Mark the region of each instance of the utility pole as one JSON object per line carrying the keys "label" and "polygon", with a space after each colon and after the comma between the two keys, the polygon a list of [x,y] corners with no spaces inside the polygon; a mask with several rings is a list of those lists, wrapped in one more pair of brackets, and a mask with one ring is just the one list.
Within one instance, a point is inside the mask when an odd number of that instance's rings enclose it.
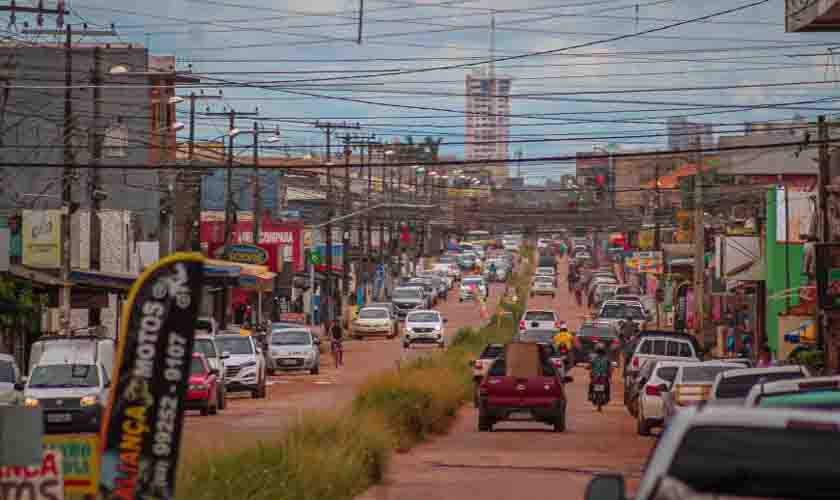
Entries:
{"label": "utility pole", "polygon": [[[655,193],[654,224],[654,251],[661,252],[660,219],[661,204],[660,181],[660,165],[658,159],[654,158],[655,170]],[[658,329],[661,325],[662,306],[657,294],[656,306],[657,310],[656,319],[657,327]]]}
{"label": "utility pole", "polygon": [[[229,120],[227,161],[226,172],[226,193],[224,227],[223,260],[228,260],[234,221],[233,185],[234,139],[240,133],[235,127],[236,117],[258,116],[258,112],[240,112],[230,109],[229,111],[213,113],[206,113],[207,116],[226,116]],[[224,285],[223,290],[220,311],[217,311],[217,320],[222,328],[226,327],[228,303],[228,287]]]}
{"label": "utility pole", "polygon": [[699,138],[695,142],[697,152],[697,173],[695,177],[694,222],[695,238],[694,245],[694,294],[696,307],[695,312],[695,333],[699,341],[703,342],[704,324],[705,265],[705,239],[703,193],[703,184],[705,180],[702,152],[700,149]]}
{"label": "utility pole", "polygon": [[[92,78],[93,88],[92,160],[94,167],[91,171],[89,193],[91,205],[89,213],[90,219],[90,237],[89,241],[90,257],[90,269],[96,271],[101,270],[101,222],[99,218],[99,214],[102,197],[99,166],[102,156],[102,130],[100,121],[102,114],[102,50],[98,46],[94,48],[94,62]],[[101,324],[101,308],[89,308],[89,326],[97,326]]]}
{"label": "utility pole", "polygon": [[[831,241],[831,231],[829,221],[829,207],[827,185],[830,181],[829,130],[825,115],[819,115],[818,120],[818,129],[817,134],[819,143],[818,158],[818,194],[819,216],[819,227],[818,242],[825,243]],[[817,309],[817,345],[824,353],[825,366],[833,369],[832,362],[834,355],[828,353],[826,342],[826,332],[829,328],[824,312]]]}
{"label": "utility pole", "polygon": [[[350,277],[349,272],[352,260],[351,259],[350,218],[344,219],[342,230],[343,261],[342,272],[342,293],[350,297]],[[348,133],[344,135],[344,160],[345,164],[344,181],[343,216],[352,212],[351,191],[350,162],[352,154],[351,143],[351,137]]]}
{"label": "utility pole", "polygon": [[75,153],[73,149],[73,141],[75,120],[73,116],[72,99],[73,76],[72,45],[72,25],[67,25],[64,49],[65,61],[65,80],[63,142],[63,154],[64,164],[62,178],[62,212],[61,217],[62,285],[60,305],[61,332],[69,336],[70,330],[71,300],[70,276],[71,264],[71,214],[73,210],[72,189],[72,180],[75,173]]}

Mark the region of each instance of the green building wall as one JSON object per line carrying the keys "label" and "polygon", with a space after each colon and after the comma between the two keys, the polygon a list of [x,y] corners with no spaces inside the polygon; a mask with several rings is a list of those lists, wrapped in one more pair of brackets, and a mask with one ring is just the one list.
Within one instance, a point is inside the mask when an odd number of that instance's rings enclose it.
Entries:
{"label": "green building wall", "polygon": [[[785,311],[787,304],[785,299],[774,299],[773,296],[787,288],[785,269],[785,244],[776,243],[776,228],[777,220],[776,189],[769,189],[767,196],[767,205],[765,239],[766,285],[767,296],[765,324],[769,347],[772,351],[776,352],[778,348],[778,342],[779,314]],[[803,246],[799,244],[790,244],[789,248],[788,261],[788,271],[790,275],[790,288],[796,289],[802,285],[802,265]],[[798,294],[790,299],[790,306],[799,304],[799,298]]]}

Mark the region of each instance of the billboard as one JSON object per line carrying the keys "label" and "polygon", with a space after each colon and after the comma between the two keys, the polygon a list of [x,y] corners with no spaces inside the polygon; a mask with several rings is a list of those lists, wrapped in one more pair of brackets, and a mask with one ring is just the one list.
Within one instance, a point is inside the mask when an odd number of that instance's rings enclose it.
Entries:
{"label": "billboard", "polygon": [[[260,225],[260,240],[257,244],[253,244],[253,223],[249,220],[241,220],[233,226],[231,237],[231,251],[242,258],[241,262],[256,264],[258,259],[261,265],[265,265],[273,272],[280,272],[285,265],[292,264],[294,272],[304,271],[303,254],[303,242],[304,230],[302,224],[294,222],[279,223],[269,220],[263,221]],[[201,225],[201,239],[202,245],[206,244],[209,255],[215,258],[221,258],[224,244],[224,222],[215,220],[202,220]]]}
{"label": "billboard", "polygon": [[22,261],[23,265],[38,268],[60,268],[62,259],[61,236],[61,210],[24,210],[22,228]]}

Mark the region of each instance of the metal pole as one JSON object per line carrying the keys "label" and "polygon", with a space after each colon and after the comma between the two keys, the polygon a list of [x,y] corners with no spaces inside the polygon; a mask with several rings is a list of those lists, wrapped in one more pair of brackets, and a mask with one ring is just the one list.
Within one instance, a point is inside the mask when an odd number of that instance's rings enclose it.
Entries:
{"label": "metal pole", "polygon": [[260,178],[259,163],[259,124],[255,121],[253,125],[253,151],[254,173],[253,198],[253,214],[252,243],[259,246],[260,240],[260,230],[262,206]]}
{"label": "metal pole", "polygon": [[188,154],[188,159],[191,163],[194,158],[195,136],[195,106],[196,96],[195,92],[191,92],[189,97],[190,103],[189,133]]}
{"label": "metal pole", "polygon": [[[826,186],[830,181],[830,159],[828,146],[829,134],[825,116],[821,115],[818,118],[818,139],[820,143],[819,147],[818,166],[819,171],[818,180],[819,230],[818,240],[823,243],[831,241],[831,231],[829,221],[828,197]],[[823,311],[818,308],[816,321],[818,338],[817,343],[819,349],[823,350],[825,366],[830,369],[835,368],[832,364],[833,355],[828,355],[829,350],[826,341],[826,333],[827,327]]]}
{"label": "metal pole", "polygon": [[[102,50],[98,46],[94,48],[94,62],[92,79],[93,87],[93,120],[92,127],[93,131],[92,156],[93,163],[96,168],[91,169],[90,194],[91,207],[89,212],[90,220],[89,250],[90,254],[90,270],[99,271],[101,267],[101,223],[99,217],[101,195],[100,188],[100,171],[98,167],[102,157],[102,136],[101,132],[102,100]],[[101,309],[93,306],[89,311],[89,326],[97,326],[101,324]]]}
{"label": "metal pole", "polygon": [[[702,163],[702,153],[698,153],[697,169],[697,173],[695,177],[695,205],[694,222],[695,226],[694,265],[694,271],[695,319],[695,335],[698,336],[704,335],[704,292],[705,278],[704,267],[705,237],[703,199],[703,189],[704,175]],[[697,145],[699,150],[699,142]]]}
{"label": "metal pole", "polygon": [[[343,224],[342,244],[343,248],[342,283],[342,299],[339,304],[343,303],[344,296],[348,296],[350,289],[350,281],[351,253],[350,248],[351,244],[350,237],[350,220],[348,217]],[[350,135],[346,134],[344,139],[345,143],[344,148],[345,164],[344,181],[345,179],[344,193],[343,214],[347,216],[352,210],[350,197],[351,193],[350,162],[350,158],[352,154],[352,150],[350,146]]]}
{"label": "metal pole", "polygon": [[66,25],[66,39],[64,47],[65,65],[64,125],[63,129],[64,149],[64,168],[62,178],[62,197],[61,232],[62,270],[61,274],[62,284],[60,306],[60,326],[62,333],[69,334],[70,330],[71,298],[70,278],[71,256],[71,241],[72,181],[75,156],[73,149],[74,122],[72,104],[72,89],[73,83],[72,70],[73,66],[72,57],[72,25]]}

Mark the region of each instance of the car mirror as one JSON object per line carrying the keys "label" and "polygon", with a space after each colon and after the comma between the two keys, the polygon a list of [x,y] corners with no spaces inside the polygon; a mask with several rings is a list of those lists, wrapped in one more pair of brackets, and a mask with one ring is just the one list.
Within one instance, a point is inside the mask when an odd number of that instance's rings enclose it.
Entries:
{"label": "car mirror", "polygon": [[24,383],[20,382],[16,383],[15,383],[13,388],[14,388],[15,391],[22,392],[25,388],[25,387]]}
{"label": "car mirror", "polygon": [[587,485],[584,496],[585,500],[625,500],[625,484],[623,476],[616,474],[605,474],[603,475],[596,475]]}
{"label": "car mirror", "polygon": [[570,376],[564,376],[563,379],[563,383],[565,384],[572,383],[574,380],[574,378]]}
{"label": "car mirror", "polygon": [[226,351],[224,351],[223,353],[222,351],[221,358],[222,360],[230,358],[230,352]]}

